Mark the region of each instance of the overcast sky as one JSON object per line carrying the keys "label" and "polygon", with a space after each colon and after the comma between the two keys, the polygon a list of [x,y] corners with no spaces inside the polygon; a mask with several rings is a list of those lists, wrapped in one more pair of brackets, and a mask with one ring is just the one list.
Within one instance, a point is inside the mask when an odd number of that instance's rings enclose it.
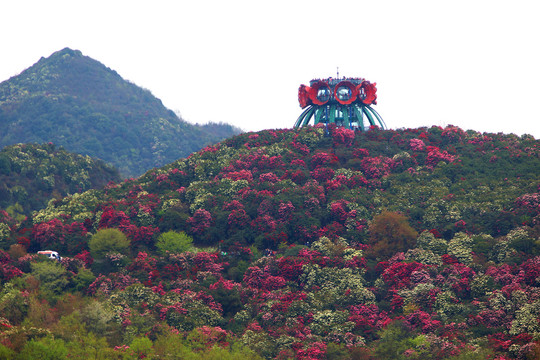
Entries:
{"label": "overcast sky", "polygon": [[195,123],[226,122],[248,131],[291,127],[301,112],[297,98],[298,87],[314,78],[335,77],[339,66],[339,76],[362,77],[378,84],[378,103],[375,107],[390,128],[412,127],[450,124],[483,132],[528,133],[540,139],[540,19],[538,0],[497,1],[469,0],[438,1],[434,0],[306,1],[165,0],[143,1],[7,0],[0,3],[0,81],[6,80],[62,48],[70,47],[105,64],[126,79],[149,90],[171,110],[178,111],[185,120]]}

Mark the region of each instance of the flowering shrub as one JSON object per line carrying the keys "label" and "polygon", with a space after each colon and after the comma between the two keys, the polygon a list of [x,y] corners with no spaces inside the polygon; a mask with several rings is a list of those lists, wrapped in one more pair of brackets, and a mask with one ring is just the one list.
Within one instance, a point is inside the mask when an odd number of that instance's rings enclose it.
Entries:
{"label": "flowering shrub", "polygon": [[[485,134],[448,127],[353,132],[330,125],[330,138],[324,136],[324,126],[294,130],[277,130],[243,134],[138,178],[66,199],[53,200],[29,222],[20,223],[7,212],[0,212],[0,244],[4,250],[18,241],[30,252],[12,250],[0,252],[0,313],[9,315],[9,325],[28,336],[35,336],[20,324],[36,324],[71,343],[69,349],[77,348],[69,334],[80,319],[86,328],[119,347],[113,357],[137,356],[131,347],[144,348],[149,357],[192,351],[209,358],[218,353],[224,358],[240,349],[269,358],[451,358],[481,357],[503,359],[535,357],[538,337],[539,260],[537,243],[539,218],[538,179],[540,145],[532,138],[498,134]],[[88,237],[107,228],[123,232],[130,242],[123,251],[107,251],[94,259],[87,250]],[[50,245],[64,250],[58,271],[66,293],[52,292],[38,263],[49,261],[31,253]],[[186,251],[164,251],[154,242],[169,231],[188,233],[195,240]],[[13,335],[7,335],[0,318],[1,343],[16,349]]]}
{"label": "flowering shrub", "polygon": [[311,157],[311,164],[312,168],[315,168],[323,166],[327,167],[330,166],[334,165],[338,163],[338,159],[336,155],[331,153],[320,152],[315,154]]}
{"label": "flowering shrub", "polygon": [[212,217],[210,213],[206,210],[202,209],[197,209],[193,216],[188,219],[188,222],[191,226],[191,231],[195,234],[201,234],[210,227],[212,221]]}
{"label": "flowering shrub", "polygon": [[409,145],[412,150],[417,151],[423,151],[425,148],[425,142],[420,139],[412,139],[409,141]]}
{"label": "flowering shrub", "polygon": [[389,158],[381,156],[376,157],[367,157],[363,158],[361,164],[363,173],[365,174],[367,178],[376,178],[376,179],[390,175],[391,167],[393,164],[393,160]]}
{"label": "flowering shrub", "polygon": [[341,145],[350,146],[353,144],[355,136],[354,130],[349,129],[342,127],[337,127],[332,130],[331,135],[335,146],[336,145]]}
{"label": "flowering shrub", "polygon": [[427,157],[426,161],[426,165],[435,166],[441,161],[449,162],[449,163],[454,161],[457,157],[453,155],[450,155],[446,150],[442,150],[435,146],[428,146],[427,149],[428,154]]}

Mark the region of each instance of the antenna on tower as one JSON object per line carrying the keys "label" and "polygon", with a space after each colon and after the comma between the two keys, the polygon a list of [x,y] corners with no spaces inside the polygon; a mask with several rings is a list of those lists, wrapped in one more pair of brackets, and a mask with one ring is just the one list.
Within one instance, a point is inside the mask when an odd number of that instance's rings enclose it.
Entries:
{"label": "antenna on tower", "polygon": [[337,79],[339,79],[339,67],[337,67]]}

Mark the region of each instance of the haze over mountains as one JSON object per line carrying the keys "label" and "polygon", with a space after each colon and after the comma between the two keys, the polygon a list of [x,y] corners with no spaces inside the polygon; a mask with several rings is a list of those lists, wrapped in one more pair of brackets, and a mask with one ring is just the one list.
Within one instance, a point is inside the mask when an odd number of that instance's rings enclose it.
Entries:
{"label": "haze over mountains", "polygon": [[117,167],[124,177],[137,176],[154,167],[161,166],[190,154],[207,145],[215,143],[242,131],[230,125],[221,124],[193,125],[182,120],[172,111],[165,108],[161,102],[148,91],[125,80],[115,71],[75,50],[66,48],[38,61],[38,62],[20,74],[0,83],[0,148],[18,143],[52,143],[64,146],[66,150],[99,158]]}

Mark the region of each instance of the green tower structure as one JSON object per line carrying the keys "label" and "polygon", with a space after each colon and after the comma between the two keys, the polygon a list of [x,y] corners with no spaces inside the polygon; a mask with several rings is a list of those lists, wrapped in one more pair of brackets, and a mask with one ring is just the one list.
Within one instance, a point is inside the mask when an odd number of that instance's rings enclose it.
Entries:
{"label": "green tower structure", "polygon": [[300,106],[304,110],[295,123],[294,127],[297,128],[308,125],[313,118],[313,126],[320,123],[329,124],[334,124],[356,130],[366,131],[372,126],[376,126],[386,130],[386,126],[382,118],[372,106],[376,104],[376,83],[372,83],[362,78],[344,78],[338,79],[329,78],[325,79],[312,79],[309,86],[301,84],[298,94]]}

